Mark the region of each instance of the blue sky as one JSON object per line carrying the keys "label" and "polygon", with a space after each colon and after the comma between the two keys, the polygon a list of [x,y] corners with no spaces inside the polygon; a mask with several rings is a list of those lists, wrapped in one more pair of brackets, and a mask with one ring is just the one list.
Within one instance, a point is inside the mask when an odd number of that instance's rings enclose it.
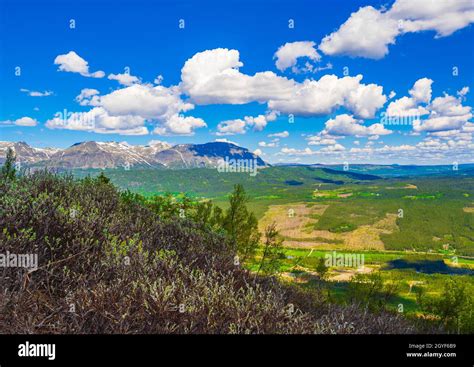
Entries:
{"label": "blue sky", "polygon": [[[0,141],[24,141],[36,147],[67,147],[79,141],[126,141],[131,144],[146,144],[154,139],[175,143],[199,143],[225,138],[255,151],[270,162],[381,163],[432,163],[473,162],[472,90],[474,59],[474,7],[471,1],[458,0],[334,1],[93,1],[1,1],[0,30],[1,44]],[[381,119],[385,115],[406,118],[407,124],[401,125]]]}

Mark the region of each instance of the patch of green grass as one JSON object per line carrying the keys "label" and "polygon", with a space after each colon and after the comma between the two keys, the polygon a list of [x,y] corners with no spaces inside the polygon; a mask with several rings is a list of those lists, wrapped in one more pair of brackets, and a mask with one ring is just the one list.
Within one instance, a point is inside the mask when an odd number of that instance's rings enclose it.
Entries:
{"label": "patch of green grass", "polygon": [[418,200],[430,200],[439,199],[443,196],[442,195],[441,193],[437,193],[433,194],[429,194],[413,195],[407,195],[403,197],[403,199]]}
{"label": "patch of green grass", "polygon": [[362,225],[370,225],[384,218],[387,213],[396,213],[398,209],[397,203],[389,199],[381,199],[369,197],[363,197],[351,198],[331,203],[314,227],[317,230],[328,230],[332,232],[345,232],[354,230]]}
{"label": "patch of green grass", "polygon": [[284,240],[300,242],[314,242],[330,244],[343,244],[344,242],[343,240],[335,239],[330,239],[321,237],[317,237],[301,238],[285,236],[281,236]]}

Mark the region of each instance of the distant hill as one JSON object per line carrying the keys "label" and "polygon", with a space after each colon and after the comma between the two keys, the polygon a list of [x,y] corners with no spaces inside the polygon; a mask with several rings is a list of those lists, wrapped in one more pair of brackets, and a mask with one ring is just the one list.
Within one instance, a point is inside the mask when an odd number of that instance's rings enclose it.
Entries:
{"label": "distant hill", "polygon": [[75,144],[65,149],[58,149],[48,148],[44,149],[31,147],[26,142],[0,142],[0,163],[4,162],[7,149],[11,148],[15,151],[18,162],[31,167],[44,167],[62,169],[97,169],[120,168],[181,168],[216,167],[221,160],[250,160],[260,166],[267,166],[266,162],[247,149],[228,142],[213,142],[202,144],[182,144],[173,146],[163,142],[156,142],[150,145],[132,145],[125,143],[88,141]]}
{"label": "distant hill", "polygon": [[360,174],[384,177],[406,177],[429,176],[474,176],[474,163],[469,163],[459,164],[457,170],[453,169],[453,165],[409,165],[389,164],[385,165],[381,164],[350,164],[348,171],[344,171],[343,165],[308,164],[290,163],[279,163],[274,166],[285,167],[306,167],[321,168],[338,171],[343,171],[349,175],[352,174]]}
{"label": "distant hill", "polygon": [[[105,173],[116,185],[123,189],[129,189],[143,193],[184,192],[195,196],[213,198],[219,197],[223,198],[232,191],[234,184],[242,184],[248,190],[248,194],[252,197],[267,197],[271,195],[276,197],[299,200],[303,197],[309,198],[314,189],[321,188],[331,188],[336,189],[346,184],[355,184],[373,182],[377,177],[372,175],[354,174],[348,172],[311,167],[298,166],[284,167],[262,167],[254,177],[247,173],[221,173],[216,169],[201,169],[197,168],[168,170],[158,169],[134,169],[129,171],[122,169],[106,169]],[[75,177],[83,177],[88,175],[95,176],[101,172],[101,170],[73,170]]]}
{"label": "distant hill", "polygon": [[24,142],[0,142],[0,163],[3,164],[6,154],[8,148],[12,148],[21,162],[29,164],[34,163],[45,160],[51,159],[51,157],[59,151],[59,149],[51,148],[34,148],[30,146]]}
{"label": "distant hill", "polygon": [[348,171],[344,171],[342,172],[337,170],[326,168],[322,168],[323,171],[327,173],[334,174],[341,174],[356,180],[363,180],[361,181],[370,180],[376,180],[381,178],[378,176],[366,174],[352,172]]}
{"label": "distant hill", "polygon": [[[156,141],[148,145],[131,145],[125,142],[102,142],[90,141],[77,143],[65,149],[51,148],[39,148],[33,147],[24,142],[0,142],[0,165],[4,162],[7,149],[11,148],[16,152],[18,162],[25,166],[36,168],[45,167],[62,170],[81,169],[147,168],[160,169],[170,168],[175,169],[204,168],[216,168],[220,160],[240,160],[255,161],[259,167],[269,167],[270,165],[248,149],[229,142],[212,142],[201,144],[185,144],[171,145],[165,142]],[[341,165],[285,163],[277,163],[276,167],[304,167],[324,170],[328,173],[363,181],[368,180],[375,180],[381,177],[410,177],[435,175],[440,176],[474,176],[474,164],[459,164],[458,170],[453,170],[453,165],[406,165],[350,164],[348,171]],[[342,184],[342,180],[338,179],[328,183]],[[324,177],[321,182],[326,182]]]}

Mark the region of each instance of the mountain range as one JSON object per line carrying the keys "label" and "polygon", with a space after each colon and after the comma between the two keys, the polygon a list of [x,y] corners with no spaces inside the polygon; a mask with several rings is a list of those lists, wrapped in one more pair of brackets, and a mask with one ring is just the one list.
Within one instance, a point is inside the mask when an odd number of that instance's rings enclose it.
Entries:
{"label": "mountain range", "polygon": [[201,144],[181,144],[173,146],[164,142],[153,142],[148,145],[131,145],[125,142],[104,142],[88,141],[75,144],[65,149],[49,148],[35,148],[24,142],[0,142],[0,165],[4,162],[8,148],[12,148],[15,153],[17,161],[28,167],[45,167],[59,169],[82,169],[128,168],[132,167],[151,168],[170,168],[217,167],[220,160],[251,160],[259,166],[269,165],[259,157],[247,149],[228,142],[212,142]]}

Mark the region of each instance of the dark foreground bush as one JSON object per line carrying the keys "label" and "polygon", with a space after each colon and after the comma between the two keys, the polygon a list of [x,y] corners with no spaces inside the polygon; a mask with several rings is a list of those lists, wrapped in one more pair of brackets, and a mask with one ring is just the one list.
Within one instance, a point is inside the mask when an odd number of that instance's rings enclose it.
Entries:
{"label": "dark foreground bush", "polygon": [[27,176],[0,181],[0,254],[38,254],[38,269],[0,267],[0,333],[408,333],[416,331],[409,323],[398,317],[387,313],[370,314],[354,306],[346,307],[323,303],[316,294],[305,293],[292,287],[285,286],[270,278],[257,278],[234,263],[235,251],[223,237],[193,222],[178,218],[166,220],[142,203],[125,198],[105,179],[87,179],[79,181],[42,172]]}

